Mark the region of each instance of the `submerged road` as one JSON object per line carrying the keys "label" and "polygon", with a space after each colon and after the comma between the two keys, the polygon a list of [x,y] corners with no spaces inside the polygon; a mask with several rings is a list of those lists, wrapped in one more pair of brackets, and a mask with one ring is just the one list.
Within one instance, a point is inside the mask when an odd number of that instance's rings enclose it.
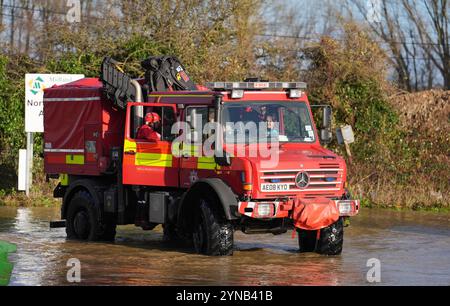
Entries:
{"label": "submerged road", "polygon": [[[9,261],[14,265],[9,285],[73,285],[67,281],[68,263],[70,259],[80,260],[81,268],[81,285],[88,285],[450,285],[450,214],[442,214],[419,212],[403,212],[363,209],[359,216],[353,217],[351,226],[345,229],[343,254],[335,257],[322,256],[312,253],[298,254],[297,238],[292,239],[292,232],[277,236],[268,235],[247,235],[237,232],[235,236],[235,254],[230,257],[209,257],[193,254],[191,250],[167,245],[162,242],[162,233],[158,231],[143,231],[133,226],[119,227],[116,241],[112,243],[90,243],[65,240],[65,229],[49,229],[48,221],[58,219],[60,209],[50,208],[14,208],[0,207],[0,239],[17,245],[17,251],[9,254]],[[379,262],[380,282],[369,283],[367,273],[373,281],[375,263]]]}

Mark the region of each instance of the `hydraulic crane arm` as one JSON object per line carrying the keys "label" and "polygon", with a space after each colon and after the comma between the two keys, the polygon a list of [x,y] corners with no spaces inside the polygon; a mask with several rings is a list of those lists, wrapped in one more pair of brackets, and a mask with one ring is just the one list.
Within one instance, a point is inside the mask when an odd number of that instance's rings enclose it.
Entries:
{"label": "hydraulic crane arm", "polygon": [[122,69],[117,65],[120,63],[109,57],[105,57],[102,63],[101,69],[100,80],[102,81],[107,97],[113,102],[115,106],[121,109],[125,109],[127,101],[139,102],[143,101],[142,95],[143,96],[141,87],[139,83],[128,75],[124,73]]}

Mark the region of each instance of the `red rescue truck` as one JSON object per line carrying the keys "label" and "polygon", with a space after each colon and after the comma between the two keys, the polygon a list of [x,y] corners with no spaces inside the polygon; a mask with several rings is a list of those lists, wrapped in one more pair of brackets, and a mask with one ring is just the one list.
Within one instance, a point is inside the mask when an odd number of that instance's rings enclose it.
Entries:
{"label": "red rescue truck", "polygon": [[[144,80],[127,80],[126,86],[115,76],[109,79],[113,85],[131,93],[128,102],[119,107],[113,103],[101,79],[87,78],[67,84],[46,89],[44,96],[44,143],[45,171],[49,177],[61,179],[53,194],[62,199],[61,218],[69,239],[92,240],[114,240],[117,225],[134,224],[146,230],[151,230],[161,223],[164,230],[164,239],[189,241],[198,253],[210,255],[231,255],[233,251],[233,233],[237,230],[247,233],[270,233],[277,235],[292,230],[297,230],[300,252],[314,251],[322,254],[336,255],[342,252],[344,225],[349,217],[358,213],[359,201],[351,199],[346,187],[346,165],[344,159],[321,146],[318,134],[328,136],[328,129],[318,133],[305,90],[306,83],[262,82],[214,82],[197,90],[181,91],[147,92],[143,90]],[[138,128],[143,124],[142,119],[148,112],[157,113],[161,119],[158,129],[161,139],[154,142],[136,138]],[[213,157],[204,153],[207,136],[201,128],[209,123],[217,123]],[[266,124],[265,132],[275,123],[276,128],[268,132],[275,141],[262,141],[251,132],[252,124]],[[184,123],[188,130],[179,130],[172,128],[177,124]],[[329,128],[329,115],[326,108],[324,124]],[[244,137],[234,137],[242,128]],[[261,148],[271,153],[262,155]],[[102,73],[103,80],[108,77],[108,73]]]}

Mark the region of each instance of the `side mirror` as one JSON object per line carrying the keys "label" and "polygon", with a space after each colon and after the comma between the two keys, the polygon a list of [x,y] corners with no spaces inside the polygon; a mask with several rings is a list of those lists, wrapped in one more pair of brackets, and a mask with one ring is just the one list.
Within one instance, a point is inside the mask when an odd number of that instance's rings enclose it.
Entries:
{"label": "side mirror", "polygon": [[332,115],[332,111],[330,106],[324,106],[323,110],[322,121],[322,128],[320,131],[320,138],[321,142],[326,143],[330,143],[332,139],[331,125]]}
{"label": "side mirror", "polygon": [[326,143],[330,143],[332,139],[332,132],[328,129],[321,129],[320,132],[320,138],[321,142]]}
{"label": "side mirror", "polygon": [[323,122],[322,127],[325,129],[331,129],[331,115],[332,115],[331,111],[331,107],[327,106],[323,108]]}
{"label": "side mirror", "polygon": [[216,152],[215,156],[214,157],[216,163],[221,166],[230,166],[231,164],[231,157],[229,153],[225,151],[221,151],[223,152]]}

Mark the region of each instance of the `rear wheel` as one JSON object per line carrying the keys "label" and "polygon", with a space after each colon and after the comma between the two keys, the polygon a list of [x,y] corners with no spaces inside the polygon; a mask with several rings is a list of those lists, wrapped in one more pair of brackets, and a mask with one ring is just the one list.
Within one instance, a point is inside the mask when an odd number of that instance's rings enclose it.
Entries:
{"label": "rear wheel", "polygon": [[177,227],[173,224],[164,224],[163,227],[163,240],[164,242],[173,243],[177,243],[182,241],[182,239],[179,234],[177,230]]}
{"label": "rear wheel", "polygon": [[233,254],[233,225],[225,219],[217,210],[217,201],[210,197],[205,196],[199,200],[199,209],[194,223],[193,236],[193,241],[194,247],[197,253],[214,256],[229,255]]}
{"label": "rear wheel", "polygon": [[69,239],[96,241],[100,240],[109,241],[114,240],[116,232],[116,225],[113,216],[105,215],[101,221],[100,219],[92,197],[87,191],[79,191],[74,195],[69,204],[67,215],[66,230],[68,240]]}

